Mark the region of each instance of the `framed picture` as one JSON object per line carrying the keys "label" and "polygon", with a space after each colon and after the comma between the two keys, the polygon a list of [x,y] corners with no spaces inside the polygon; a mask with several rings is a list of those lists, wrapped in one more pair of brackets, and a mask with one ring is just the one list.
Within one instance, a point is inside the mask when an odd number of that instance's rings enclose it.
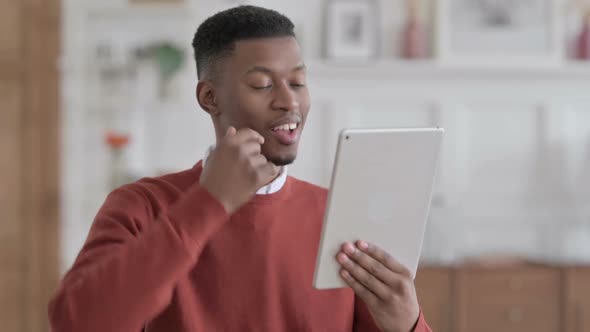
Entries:
{"label": "framed picture", "polygon": [[369,60],[377,57],[379,50],[379,12],[376,0],[328,0],[325,6],[324,35],[325,56],[329,59],[338,60]]}
{"label": "framed picture", "polygon": [[563,45],[558,0],[438,0],[437,13],[437,51],[439,59],[443,62],[457,64],[523,65],[557,64],[563,59]]}

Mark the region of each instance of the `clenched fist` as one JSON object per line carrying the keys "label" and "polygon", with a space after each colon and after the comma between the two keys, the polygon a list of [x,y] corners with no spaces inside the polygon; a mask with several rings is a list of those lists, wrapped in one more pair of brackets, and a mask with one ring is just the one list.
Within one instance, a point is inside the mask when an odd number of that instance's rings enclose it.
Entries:
{"label": "clenched fist", "polygon": [[257,132],[248,128],[237,130],[233,127],[229,127],[223,139],[217,145],[208,158],[200,178],[200,185],[221,202],[228,214],[232,214],[251,199],[260,188],[274,180],[280,172],[280,168],[267,160],[261,153],[261,147],[265,139]]}

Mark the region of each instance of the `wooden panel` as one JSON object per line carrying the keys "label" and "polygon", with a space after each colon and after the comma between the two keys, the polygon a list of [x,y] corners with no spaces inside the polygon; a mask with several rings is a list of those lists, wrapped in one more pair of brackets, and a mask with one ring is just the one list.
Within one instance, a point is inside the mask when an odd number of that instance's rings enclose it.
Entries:
{"label": "wooden panel", "polygon": [[22,81],[18,67],[21,54],[22,26],[21,3],[17,0],[1,0],[0,5],[0,36],[0,169],[0,221],[0,318],[3,331],[24,331],[25,310],[23,295],[25,288],[23,280],[24,266],[24,257],[22,247],[23,226],[22,222],[22,204],[23,194],[21,181],[23,177],[22,162]]}
{"label": "wooden panel", "polygon": [[[0,80],[0,212],[0,318],[3,331],[23,331],[24,325],[24,303],[23,299],[24,289],[23,275],[24,271],[24,257],[22,249],[24,230],[22,220],[22,205],[23,195],[22,180],[23,176],[22,163],[22,82],[19,77],[14,75],[10,77],[3,76]],[[11,33],[1,33],[0,44],[9,37],[3,37],[9,34],[13,38],[18,38],[19,5],[14,1],[8,11],[0,10],[0,27]],[[0,67],[14,66],[6,59],[17,50],[11,45],[2,45]],[[4,0],[3,7],[8,6]]]}
{"label": "wooden panel", "polygon": [[21,99],[19,82],[12,82],[0,81],[0,132],[0,181],[2,188],[0,193],[0,266],[0,320],[4,331],[23,331],[24,304],[22,296],[24,292],[23,273],[24,267],[23,263],[22,246],[23,225],[19,222],[22,218],[22,188],[21,184],[22,176],[21,159],[21,121],[20,117]]}
{"label": "wooden panel", "polygon": [[525,266],[527,267],[516,267],[487,269],[483,268],[466,268],[457,273],[456,287],[457,293],[457,308],[456,315],[457,331],[462,332],[474,331],[483,332],[501,331],[506,332],[521,332],[525,331],[546,332],[561,332],[561,275],[559,269],[553,268]]}
{"label": "wooden panel", "polygon": [[590,331],[590,267],[576,267],[565,270],[565,289],[564,332],[585,332]]}
{"label": "wooden panel", "polygon": [[6,33],[0,34],[0,181],[0,307],[1,330],[14,332],[47,331],[47,301],[57,282],[58,274],[58,199],[59,195],[58,116],[58,74],[55,66],[59,48],[59,0],[0,0],[0,29]]}
{"label": "wooden panel", "polygon": [[[21,121],[21,85],[19,81],[10,81],[0,80],[0,123],[0,160],[0,183],[9,190],[0,190],[0,216],[2,216],[2,220],[14,220],[20,217],[21,210],[19,206],[21,197],[20,196],[21,167],[20,163],[21,157],[22,132]],[[11,237],[18,236],[19,232],[17,223],[3,222],[0,225],[2,228],[1,234],[7,237]]]}
{"label": "wooden panel", "polygon": [[4,69],[1,73],[7,70],[11,70],[21,62],[22,28],[22,2],[18,0],[0,0],[0,31],[3,31],[0,34],[0,67]]}
{"label": "wooden panel", "polygon": [[426,319],[433,331],[440,332],[452,332],[451,319],[451,312],[452,306],[451,299],[452,273],[450,268],[442,267],[421,267],[417,273],[415,283],[420,304]]}
{"label": "wooden panel", "polygon": [[28,252],[25,299],[29,317],[26,321],[26,331],[48,331],[47,316],[47,302],[57,283],[58,273],[58,234],[59,160],[59,113],[58,92],[59,78],[56,66],[60,47],[59,39],[60,27],[59,16],[60,9],[58,0],[26,0],[27,8],[25,19],[26,32],[25,37],[27,69],[24,78],[24,87],[26,94],[24,109],[27,116],[23,129],[25,148],[24,162],[27,172],[23,183],[28,207],[25,211],[24,219],[26,223],[25,251]]}
{"label": "wooden panel", "polygon": [[2,331],[12,331],[19,332],[24,331],[24,315],[22,301],[22,292],[23,288],[22,284],[22,274],[20,270],[10,269],[3,269],[2,273],[0,273],[0,295],[0,320],[2,323]]}

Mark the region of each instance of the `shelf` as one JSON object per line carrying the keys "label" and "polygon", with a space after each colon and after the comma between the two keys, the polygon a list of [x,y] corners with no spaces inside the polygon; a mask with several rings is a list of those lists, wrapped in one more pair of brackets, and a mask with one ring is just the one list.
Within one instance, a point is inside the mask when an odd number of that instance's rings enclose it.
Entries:
{"label": "shelf", "polygon": [[87,15],[92,18],[174,18],[183,18],[190,19],[194,17],[194,12],[191,6],[185,3],[178,4],[137,4],[133,5],[129,4],[119,5],[101,5],[99,4],[88,6],[86,10]]}
{"label": "shelf", "polygon": [[381,60],[373,63],[361,64],[328,62],[330,61],[312,61],[307,63],[309,75],[313,79],[361,79],[372,78],[376,79],[401,78],[450,78],[457,77],[512,78],[550,79],[554,78],[577,79],[590,79],[590,62],[568,62],[561,65],[530,65],[525,64],[511,65],[488,65],[484,66],[466,65],[453,65],[441,63],[436,61],[418,60],[414,61],[406,60]]}

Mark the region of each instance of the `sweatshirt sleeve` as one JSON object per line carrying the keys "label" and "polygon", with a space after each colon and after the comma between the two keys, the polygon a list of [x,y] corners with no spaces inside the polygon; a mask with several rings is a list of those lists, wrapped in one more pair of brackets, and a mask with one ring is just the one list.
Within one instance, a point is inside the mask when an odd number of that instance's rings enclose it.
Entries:
{"label": "sweatshirt sleeve", "polygon": [[420,313],[419,318],[413,332],[432,332],[432,331],[426,322],[422,311],[420,311]]}
{"label": "sweatshirt sleeve", "polygon": [[[355,296],[355,307],[354,318],[353,331],[356,332],[382,332],[376,325],[371,315],[366,306],[361,299]],[[422,311],[420,311],[419,317],[414,328],[411,332],[432,332],[432,331],[425,321],[424,316]]]}
{"label": "sweatshirt sleeve", "polygon": [[56,294],[49,304],[49,319],[53,332],[103,331],[118,332],[130,332],[141,331],[145,323],[157,315],[169,304],[176,281],[194,266],[208,240],[229,218],[222,205],[203,188],[196,186],[184,194],[164,212],[155,214],[147,196],[136,183],[118,189],[111,193],[97,214],[86,241],[72,268],[65,276]]}

